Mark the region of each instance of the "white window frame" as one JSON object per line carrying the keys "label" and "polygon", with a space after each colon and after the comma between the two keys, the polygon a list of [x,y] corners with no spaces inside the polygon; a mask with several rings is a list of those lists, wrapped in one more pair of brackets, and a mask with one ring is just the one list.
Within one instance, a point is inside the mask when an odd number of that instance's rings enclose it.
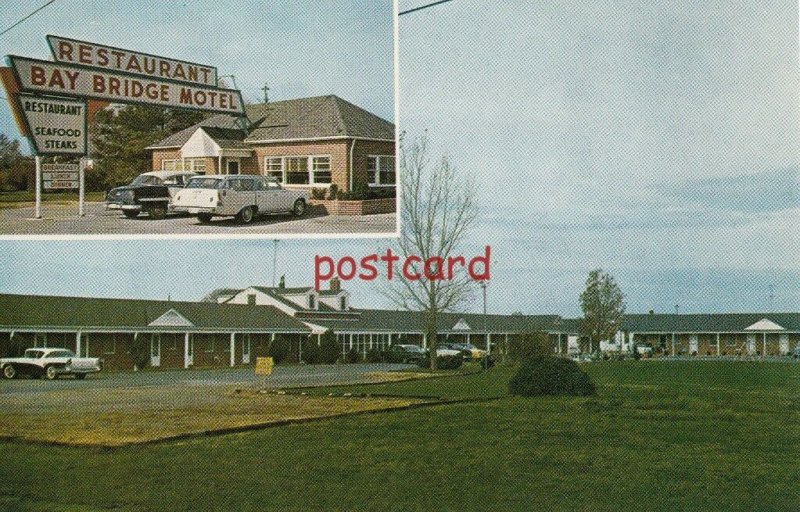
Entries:
{"label": "white window frame", "polygon": [[[270,169],[267,162],[271,161],[280,160],[280,176],[279,180],[282,185],[292,187],[303,187],[328,188],[333,182],[333,173],[332,158],[330,154],[315,154],[311,155],[265,155],[263,162],[263,176],[272,176],[271,172],[278,172],[277,169]],[[287,183],[287,168],[286,159],[306,159],[306,166],[308,174],[308,183]],[[331,181],[323,183],[315,180],[315,159],[327,158],[328,164],[328,172],[331,176]]]}
{"label": "white window frame", "polygon": [[[396,166],[397,164],[395,155],[367,155],[368,160],[375,160],[375,181],[370,181],[368,176],[368,187],[396,187],[397,177],[397,171]],[[395,176],[395,183],[381,183],[381,161],[385,158],[390,158],[394,160],[395,164],[394,172]]]}
{"label": "white window frame", "polygon": [[[177,170],[178,164],[176,163],[180,160],[176,159],[162,159],[161,162],[161,170],[164,171],[173,171]],[[172,168],[167,168],[166,164],[168,163],[172,163]]]}

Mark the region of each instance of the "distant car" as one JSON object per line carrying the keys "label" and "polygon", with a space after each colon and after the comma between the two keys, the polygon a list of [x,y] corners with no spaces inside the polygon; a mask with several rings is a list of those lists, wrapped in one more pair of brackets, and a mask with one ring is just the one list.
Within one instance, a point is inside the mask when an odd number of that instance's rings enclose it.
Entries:
{"label": "distant car", "polygon": [[50,380],[56,379],[59,375],[72,374],[77,379],[84,379],[87,374],[102,371],[103,362],[100,358],[78,357],[70,350],[62,348],[32,348],[26,349],[22,357],[0,359],[0,370],[5,378],[13,379],[22,374],[30,375],[31,377],[38,378],[43,376]]}
{"label": "distant car", "polygon": [[168,213],[172,211],[172,199],[196,173],[180,171],[154,171],[141,174],[128,185],[111,189],[106,196],[106,208],[110,210],[120,210],[127,218],[135,218],[142,212],[147,213],[151,219],[159,220],[165,218]]}
{"label": "distant car", "polygon": [[426,354],[425,350],[418,346],[405,344],[396,344],[389,347],[389,349],[384,352],[384,361],[391,363],[401,363],[405,364],[414,363],[418,363],[426,358]]}
{"label": "distant car", "polygon": [[259,214],[290,213],[296,216],[302,216],[306,211],[308,200],[308,191],[286,189],[273,178],[253,175],[211,175],[192,178],[185,189],[179,192],[174,199],[174,207],[176,211],[185,212],[196,216],[201,223],[209,223],[214,216],[227,217],[235,217],[240,223],[248,224]]}
{"label": "distant car", "polygon": [[445,343],[438,343],[436,351],[437,357],[454,356],[463,356],[463,350],[455,348],[453,344]]}
{"label": "distant car", "polygon": [[460,350],[462,355],[466,361],[475,360],[480,360],[484,358],[488,353],[484,350],[479,349],[472,344],[464,343],[457,343],[455,344],[449,344],[449,348],[456,350]]}
{"label": "distant car", "polygon": [[798,344],[795,348],[792,354],[795,359],[800,358],[800,344]]}

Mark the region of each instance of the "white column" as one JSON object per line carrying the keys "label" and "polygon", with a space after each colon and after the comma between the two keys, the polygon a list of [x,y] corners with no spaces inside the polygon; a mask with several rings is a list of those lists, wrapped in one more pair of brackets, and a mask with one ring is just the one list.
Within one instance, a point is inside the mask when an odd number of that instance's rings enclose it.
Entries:
{"label": "white column", "polygon": [[487,332],[486,335],[486,349],[487,353],[490,353],[491,351],[491,334]]}
{"label": "white column", "polygon": [[86,163],[85,158],[81,158],[79,164],[79,216],[82,217],[86,214],[84,212],[85,192],[85,169]]}
{"label": "white column", "polygon": [[763,349],[762,356],[766,356],[767,354],[767,334],[765,331],[763,334]]}
{"label": "white column", "polygon": [[675,356],[675,333],[672,333],[672,356]]}
{"label": "white column", "polygon": [[427,334],[425,333],[423,333],[423,349],[427,349]]}
{"label": "white column", "polygon": [[[317,338],[318,346],[321,346],[321,334],[317,334]],[[337,342],[338,340],[338,335],[337,337]]]}
{"label": "white column", "polygon": [[232,332],[230,336],[230,365],[231,367],[235,366],[235,333]]}
{"label": "white column", "polygon": [[190,334],[187,332],[186,334],[185,332],[184,343],[184,368],[188,368],[190,364],[189,357],[189,338]]}
{"label": "white column", "polygon": [[80,357],[81,351],[81,340],[82,334],[79,330],[76,334],[76,353],[78,357]]}
{"label": "white column", "polygon": [[716,333],[716,355],[719,356],[720,356],[721,352],[720,351],[720,333]]}
{"label": "white column", "polygon": [[466,343],[469,344],[470,344],[470,333],[467,333],[466,338]]}

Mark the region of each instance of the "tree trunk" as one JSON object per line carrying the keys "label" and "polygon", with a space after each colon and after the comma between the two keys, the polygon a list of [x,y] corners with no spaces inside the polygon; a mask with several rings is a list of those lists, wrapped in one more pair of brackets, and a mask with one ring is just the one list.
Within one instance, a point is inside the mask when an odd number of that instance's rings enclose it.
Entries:
{"label": "tree trunk", "polygon": [[428,311],[428,319],[426,327],[426,334],[428,341],[428,346],[430,357],[430,369],[433,371],[437,370],[437,360],[436,353],[438,333],[437,324],[437,312],[433,311]]}

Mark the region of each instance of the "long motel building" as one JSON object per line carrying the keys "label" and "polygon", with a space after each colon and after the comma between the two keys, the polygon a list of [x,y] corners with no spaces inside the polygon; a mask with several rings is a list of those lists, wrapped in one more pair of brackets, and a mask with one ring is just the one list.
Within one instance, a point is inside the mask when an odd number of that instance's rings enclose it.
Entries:
{"label": "long motel building", "polygon": [[[225,367],[254,365],[256,357],[268,356],[273,342],[281,336],[290,346],[289,362],[302,360],[302,344],[319,340],[328,329],[335,335],[343,355],[354,350],[365,356],[371,350],[383,350],[396,343],[429,346],[422,312],[353,307],[350,294],[335,278],[327,289],[251,286],[246,288],[216,289],[197,302],[0,294],[0,356],[15,356],[32,347],[63,347],[80,355],[102,358],[109,370],[132,370],[135,352],[143,346],[149,351],[149,366],[156,368]],[[651,347],[653,356],[788,356],[800,343],[800,313],[756,313],[748,314],[627,314],[615,339],[600,346],[605,351],[630,351],[633,345]],[[555,354],[569,354],[589,350],[588,340],[579,336],[581,320],[552,315],[507,315],[471,313],[441,313],[438,319],[438,341],[470,343],[498,354],[517,338],[529,332],[546,332]]]}

